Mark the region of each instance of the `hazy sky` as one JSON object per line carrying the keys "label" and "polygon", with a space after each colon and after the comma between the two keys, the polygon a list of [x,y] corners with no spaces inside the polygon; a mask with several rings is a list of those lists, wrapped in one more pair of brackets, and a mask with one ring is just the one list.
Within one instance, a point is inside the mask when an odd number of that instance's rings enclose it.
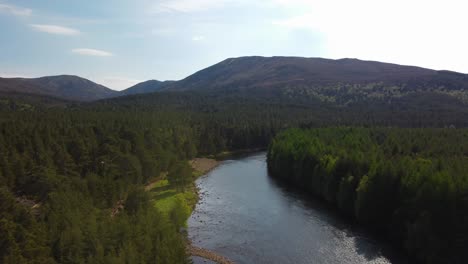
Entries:
{"label": "hazy sky", "polygon": [[152,0],[0,0],[0,76],[7,77],[19,76],[34,77],[47,75],[70,74],[78,75],[120,91],[140,81],[151,79],[163,80],[183,78],[194,72],[230,57],[253,55],[272,56],[293,56],[339,58],[347,57],[415,65],[437,69],[446,69],[468,73],[468,5],[465,0],[394,0],[390,1],[364,0]]}

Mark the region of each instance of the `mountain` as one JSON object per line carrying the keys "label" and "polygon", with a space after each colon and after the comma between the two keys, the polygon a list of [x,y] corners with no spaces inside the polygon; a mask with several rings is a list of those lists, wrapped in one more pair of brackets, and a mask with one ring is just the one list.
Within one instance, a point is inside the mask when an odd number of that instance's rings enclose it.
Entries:
{"label": "mountain", "polygon": [[67,75],[62,75],[58,76],[52,76],[37,78],[0,78],[0,92],[4,94],[26,94],[33,95],[33,94],[50,96],[68,100],[79,101],[90,101],[118,96],[118,92],[101,85],[95,83],[91,81],[77,76]]}
{"label": "mountain", "polygon": [[285,99],[289,99],[295,102],[308,103],[318,100],[340,106],[352,104],[392,102],[399,101],[406,96],[416,99],[415,94],[426,93],[425,98],[431,98],[435,104],[439,95],[449,96],[463,103],[468,103],[468,74],[446,71],[439,71],[418,67],[354,59],[342,59],[336,60],[320,58],[285,57],[254,57],[231,58],[195,73],[180,81],[164,81],[150,80],[138,84],[120,92],[115,91],[93,82],[76,76],[63,75],[31,79],[19,78],[0,78],[0,94],[7,94],[12,93],[45,95],[73,101],[92,101],[120,96],[169,91],[192,91],[215,94],[219,93],[235,95],[264,96]]}
{"label": "mountain", "polygon": [[175,82],[171,81],[163,81],[165,82],[154,80],[147,80],[149,81],[142,82],[135,85],[120,92],[121,95],[128,95],[139,94],[150,93],[158,91],[171,84]]}
{"label": "mountain", "polygon": [[390,99],[417,92],[431,92],[447,94],[468,102],[468,75],[449,71],[439,71],[417,67],[354,59],[341,59],[337,60],[318,58],[284,57],[241,57],[228,59],[198,72],[184,79],[166,87],[161,90],[184,91],[190,90],[205,91],[236,92],[243,91],[255,93],[270,93],[277,92],[304,99],[311,97],[340,104],[346,104],[365,99]]}
{"label": "mountain", "polygon": [[406,66],[395,64],[372,61],[366,61],[355,59],[341,59],[337,60],[318,58],[286,57],[257,57],[250,57],[230,58],[196,73],[180,81],[172,89],[182,90],[222,88],[236,86],[240,88],[259,87],[270,87],[287,84],[306,85],[327,85],[339,83],[365,83],[372,82],[399,83],[408,82],[412,83],[434,81],[452,81],[458,84],[462,83],[468,88],[468,75],[446,71],[438,71],[412,66]]}

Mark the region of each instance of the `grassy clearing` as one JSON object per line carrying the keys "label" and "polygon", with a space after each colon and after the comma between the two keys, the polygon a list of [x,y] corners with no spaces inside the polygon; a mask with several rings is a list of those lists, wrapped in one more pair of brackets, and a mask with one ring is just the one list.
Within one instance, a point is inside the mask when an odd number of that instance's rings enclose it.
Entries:
{"label": "grassy clearing", "polygon": [[178,199],[183,200],[191,209],[196,204],[197,200],[197,195],[195,191],[195,187],[190,187],[184,192],[179,192],[174,188],[170,186],[167,179],[163,179],[154,184],[152,189],[149,190],[153,201],[154,206],[160,210],[163,213],[167,215],[175,206]]}
{"label": "grassy clearing", "polygon": [[[167,178],[167,173],[163,173],[152,182],[145,187],[145,190],[150,193],[154,206],[160,210],[163,213],[167,215],[174,209],[178,200],[182,200],[192,211],[198,200],[196,188],[194,183],[183,192],[176,190],[172,185],[171,187]],[[200,158],[189,161],[193,169],[192,174],[193,180],[205,174],[210,170],[217,166],[219,162],[213,159]]]}
{"label": "grassy clearing", "polygon": [[195,179],[205,174],[219,164],[219,162],[213,159],[201,158],[190,160],[190,164],[192,167],[192,184],[183,191],[178,190],[171,185],[167,179],[167,173],[163,173],[144,188],[150,194],[153,205],[162,213],[167,216],[174,210],[183,211],[182,214],[188,219],[198,200],[198,196],[196,187],[194,183]]}

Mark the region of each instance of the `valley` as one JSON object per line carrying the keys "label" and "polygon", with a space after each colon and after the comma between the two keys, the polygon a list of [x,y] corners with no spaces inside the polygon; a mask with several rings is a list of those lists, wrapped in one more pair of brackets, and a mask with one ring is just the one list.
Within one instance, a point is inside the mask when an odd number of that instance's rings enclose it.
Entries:
{"label": "valley", "polygon": [[466,32],[468,1],[269,0],[253,1],[212,0],[155,0],[114,1],[0,0],[0,223],[0,264],[307,264],[468,264],[468,38]]}
{"label": "valley", "polygon": [[[224,61],[181,80],[168,82],[148,81],[120,93],[75,76],[62,76],[32,79],[0,79],[0,182],[2,247],[0,258],[5,263],[189,263],[191,250],[187,253],[187,237],[192,239],[193,248],[204,254],[210,252],[227,257],[237,263],[307,263],[310,258],[320,263],[361,262],[410,263],[414,260],[424,263],[462,263],[466,258],[461,248],[466,247],[466,187],[466,130],[468,126],[467,79],[465,74],[351,59],[334,60],[290,57],[243,57]],[[261,155],[233,158],[229,154],[268,149],[267,160]],[[376,160],[392,160],[399,166],[388,170]],[[204,192],[217,195],[197,197],[195,183]],[[278,179],[300,188],[285,189],[285,183],[274,183]],[[386,235],[393,222],[395,237]],[[290,219],[295,226],[282,228]],[[395,187],[381,190],[381,184]],[[229,159],[221,163],[213,157]],[[385,202],[386,207],[369,201]],[[435,207],[425,206],[427,200]]]}

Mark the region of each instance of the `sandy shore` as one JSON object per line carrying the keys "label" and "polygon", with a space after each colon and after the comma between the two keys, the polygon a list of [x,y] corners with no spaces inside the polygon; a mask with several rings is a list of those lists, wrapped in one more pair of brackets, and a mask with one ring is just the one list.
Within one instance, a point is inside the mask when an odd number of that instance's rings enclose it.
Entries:
{"label": "sandy shore", "polygon": [[190,161],[190,164],[194,170],[198,173],[202,175],[207,173],[216,167],[220,164],[220,161],[214,159],[204,158],[195,158]]}
{"label": "sandy shore", "polygon": [[189,245],[187,249],[189,255],[201,257],[205,259],[213,261],[220,264],[233,264],[235,263],[225,257],[203,248],[195,247],[196,246]]}

